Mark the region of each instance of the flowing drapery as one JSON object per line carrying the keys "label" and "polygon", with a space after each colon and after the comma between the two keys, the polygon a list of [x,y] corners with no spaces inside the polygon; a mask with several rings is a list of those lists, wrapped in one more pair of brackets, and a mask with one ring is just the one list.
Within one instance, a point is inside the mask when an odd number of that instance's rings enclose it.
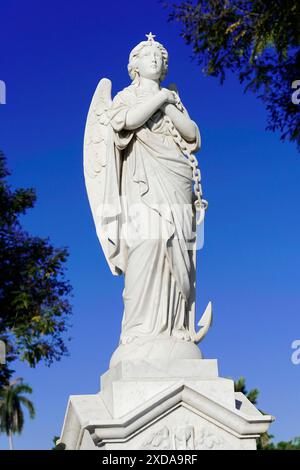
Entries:
{"label": "flowing drapery", "polygon": [[[189,311],[194,302],[195,288],[195,267],[191,244],[194,234],[194,217],[192,209],[192,169],[186,158],[172,136],[165,115],[159,110],[141,128],[131,131],[125,129],[126,116],[127,112],[148,97],[135,85],[130,85],[115,96],[110,113],[110,121],[107,144],[107,162],[104,198],[105,204],[102,217],[105,234],[104,252],[112,270],[116,274],[124,273],[125,284],[123,292],[124,308],[120,343],[130,342],[137,338],[152,338],[161,335],[171,335],[184,339],[189,339]],[[197,135],[195,142],[184,142],[191,152],[197,151],[200,145],[200,134],[196,125]]]}

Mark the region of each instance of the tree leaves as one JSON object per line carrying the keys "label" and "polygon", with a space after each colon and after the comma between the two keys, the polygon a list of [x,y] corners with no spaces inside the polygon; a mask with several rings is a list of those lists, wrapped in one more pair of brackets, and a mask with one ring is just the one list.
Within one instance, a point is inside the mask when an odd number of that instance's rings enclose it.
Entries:
{"label": "tree leaves", "polygon": [[7,358],[6,366],[0,365],[0,383],[7,380],[12,372],[7,365],[17,357],[29,363],[30,367],[35,367],[40,361],[44,361],[47,365],[67,354],[65,333],[69,327],[69,319],[71,312],[71,306],[69,300],[72,289],[69,282],[65,280],[65,263],[68,257],[68,252],[66,248],[56,248],[52,246],[49,240],[30,235],[22,229],[19,220],[19,215],[25,213],[27,209],[33,207],[36,197],[33,189],[23,189],[11,190],[6,179],[9,173],[5,165],[5,157],[0,152],[0,305],[0,338],[5,337],[7,348],[12,352]]}
{"label": "tree leaves", "polygon": [[33,393],[31,387],[27,384],[23,382],[23,379],[19,378],[4,386],[0,391],[0,431],[4,432],[8,435],[22,432],[24,424],[24,416],[22,406],[28,409],[30,418],[34,418],[35,414],[35,409],[33,403],[28,398],[21,394],[25,393],[29,394]]}
{"label": "tree leaves", "polygon": [[300,78],[300,3],[295,0],[274,0],[270,2],[259,0],[250,1],[244,0],[200,0],[195,3],[190,1],[164,6],[171,7],[168,21],[175,21],[181,24],[181,35],[185,42],[193,47],[193,54],[204,73],[219,78],[221,84],[225,81],[227,71],[231,71],[237,75],[241,83],[245,84],[245,91],[250,91],[256,94],[265,104],[268,115],[267,130],[280,132],[280,137],[282,141],[288,140],[295,143],[300,150],[300,106],[291,102],[292,82]]}

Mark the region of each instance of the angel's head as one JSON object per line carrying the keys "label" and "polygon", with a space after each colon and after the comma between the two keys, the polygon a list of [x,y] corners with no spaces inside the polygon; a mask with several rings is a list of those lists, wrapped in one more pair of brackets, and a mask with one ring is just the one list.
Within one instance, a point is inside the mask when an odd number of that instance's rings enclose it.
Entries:
{"label": "angel's head", "polygon": [[133,82],[134,83],[138,83],[140,75],[141,76],[155,80],[163,81],[167,73],[168,67],[168,54],[166,49],[159,42],[155,41],[151,33],[148,35],[148,41],[141,41],[131,52],[129,58],[128,69],[129,75]]}

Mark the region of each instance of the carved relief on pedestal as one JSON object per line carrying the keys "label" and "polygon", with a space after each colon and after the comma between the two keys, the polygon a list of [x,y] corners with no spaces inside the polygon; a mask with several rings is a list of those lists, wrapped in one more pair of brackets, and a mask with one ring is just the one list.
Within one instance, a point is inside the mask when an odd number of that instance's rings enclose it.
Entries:
{"label": "carved relief on pedestal", "polygon": [[[203,427],[196,427],[188,424],[184,426],[179,426],[172,428],[165,426],[154,433],[144,441],[140,449],[165,450],[208,450],[225,448],[225,443],[223,438],[209,431]],[[226,448],[228,448],[228,444],[227,442]]]}

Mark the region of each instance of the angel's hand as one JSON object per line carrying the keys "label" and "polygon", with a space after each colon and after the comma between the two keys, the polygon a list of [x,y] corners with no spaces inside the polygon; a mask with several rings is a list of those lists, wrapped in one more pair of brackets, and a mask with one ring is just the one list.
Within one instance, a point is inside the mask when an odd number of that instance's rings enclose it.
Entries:
{"label": "angel's hand", "polygon": [[166,88],[162,88],[160,92],[162,93],[165,99],[165,103],[174,104],[176,104],[178,100],[178,96],[176,92],[168,89]]}

